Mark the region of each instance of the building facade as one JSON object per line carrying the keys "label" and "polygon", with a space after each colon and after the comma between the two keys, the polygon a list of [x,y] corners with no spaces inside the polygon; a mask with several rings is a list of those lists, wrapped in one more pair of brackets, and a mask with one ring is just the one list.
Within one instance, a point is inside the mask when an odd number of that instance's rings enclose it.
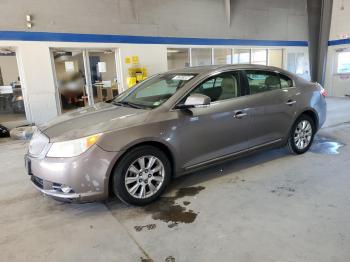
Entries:
{"label": "building facade", "polygon": [[[21,88],[25,117],[30,122],[40,124],[66,111],[104,101],[126,89],[131,67],[145,68],[149,75],[175,68],[212,64],[241,63],[252,63],[270,65],[281,67],[309,79],[308,39],[306,5],[306,0],[286,1],[253,1],[236,0],[234,6],[229,6],[220,0],[191,1],[179,0],[175,1],[163,0],[142,1],[122,0],[104,0],[102,5],[99,1],[85,0],[69,1],[5,0],[0,5],[0,65],[3,91],[1,119],[12,119],[16,98],[20,99],[20,95],[6,94],[9,86],[18,84]],[[16,4],[22,8],[16,11],[16,16],[11,15]]]}

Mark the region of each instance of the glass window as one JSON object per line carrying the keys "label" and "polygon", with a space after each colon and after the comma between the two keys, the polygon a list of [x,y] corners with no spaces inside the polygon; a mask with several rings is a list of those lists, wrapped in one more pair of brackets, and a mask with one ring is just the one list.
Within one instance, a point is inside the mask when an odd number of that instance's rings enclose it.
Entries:
{"label": "glass window", "polygon": [[288,53],[287,58],[287,70],[298,75],[302,75],[306,73],[304,72],[307,71],[306,67],[307,67],[304,53]]}
{"label": "glass window", "polygon": [[282,74],[278,75],[280,76],[281,85],[281,89],[282,88],[294,87],[292,86],[294,85],[292,80],[288,77],[284,75],[280,75]]}
{"label": "glass window", "polygon": [[215,48],[214,51],[214,64],[220,65],[221,64],[231,64],[231,49],[217,48]]}
{"label": "glass window", "polygon": [[185,48],[169,48],[168,47],[167,52],[168,70],[186,68],[184,67],[189,67],[189,49]]}
{"label": "glass window", "polygon": [[89,105],[88,104],[88,96],[86,90],[86,83],[85,70],[83,58],[83,52],[79,50],[59,50],[57,51],[53,51],[55,70],[58,90],[61,101],[62,113],[64,113],[70,110]]}
{"label": "glass window", "polygon": [[250,62],[250,49],[234,49],[233,52],[233,64],[249,64]]}
{"label": "glass window", "polygon": [[23,98],[21,81],[20,81],[17,63],[16,54],[14,50],[10,48],[0,49],[0,123],[4,122],[26,120],[25,111],[24,98]]}
{"label": "glass window", "polygon": [[114,51],[110,50],[106,50],[102,51],[89,51],[88,53],[89,57],[90,71],[92,87],[94,103],[110,100],[118,94],[117,75],[116,68],[115,55]]}
{"label": "glass window", "polygon": [[192,57],[192,66],[196,66],[211,65],[212,63],[212,49],[210,48],[193,48],[191,49]]}
{"label": "glass window", "polygon": [[196,76],[192,74],[163,74],[149,79],[144,81],[137,85],[133,88],[123,93],[113,100],[114,105],[115,104],[133,107],[140,108],[155,108],[159,106],[169,99],[176,91],[183,87],[185,83],[186,83]]}
{"label": "glass window", "polygon": [[263,65],[267,65],[267,50],[265,49],[253,49],[251,53],[251,63],[254,64]]}
{"label": "glass window", "polygon": [[266,71],[252,70],[247,70],[246,73],[249,85],[250,90],[250,94],[255,94],[268,91],[279,89],[281,88],[281,84],[279,76],[275,73]]}
{"label": "glass window", "polygon": [[284,67],[283,66],[282,64],[283,60],[283,49],[270,49],[268,52],[268,65],[270,66],[274,66],[280,68]]}
{"label": "glass window", "polygon": [[348,52],[341,52],[338,54],[338,58],[337,73],[342,74],[346,73],[350,73],[350,51],[346,51]]}
{"label": "glass window", "polygon": [[227,72],[214,77],[212,77],[205,81],[194,89],[190,94],[197,93],[205,95],[211,98],[211,102],[219,101],[234,98],[241,96],[240,95],[239,74],[232,72]]}

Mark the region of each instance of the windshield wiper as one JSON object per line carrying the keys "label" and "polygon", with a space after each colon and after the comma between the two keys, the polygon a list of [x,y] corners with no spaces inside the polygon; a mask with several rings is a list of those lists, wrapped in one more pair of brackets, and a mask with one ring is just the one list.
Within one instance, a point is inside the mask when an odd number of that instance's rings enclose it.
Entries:
{"label": "windshield wiper", "polygon": [[116,102],[112,102],[112,104],[120,106],[124,106],[140,109],[144,108],[143,107],[139,105],[125,101],[120,101]]}

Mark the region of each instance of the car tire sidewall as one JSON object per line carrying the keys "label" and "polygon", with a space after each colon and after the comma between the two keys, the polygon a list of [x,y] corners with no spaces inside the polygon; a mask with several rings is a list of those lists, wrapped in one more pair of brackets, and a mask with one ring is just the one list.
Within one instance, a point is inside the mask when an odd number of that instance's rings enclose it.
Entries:
{"label": "car tire sidewall", "polygon": [[[117,164],[113,174],[113,190],[115,195],[121,200],[125,203],[133,205],[140,205],[138,206],[146,205],[158,199],[163,192],[170,181],[171,175],[171,166],[170,162],[168,158],[163,151],[155,147],[151,146],[141,146],[133,149],[128,152]],[[129,194],[125,186],[125,176],[126,172],[130,165],[137,159],[146,155],[151,155],[156,157],[162,161],[164,168],[165,172],[163,184],[160,188],[157,193],[148,198],[144,199],[140,199],[136,198]]]}
{"label": "car tire sidewall", "polygon": [[[302,115],[297,119],[293,125],[290,133],[288,142],[288,146],[291,152],[295,154],[302,154],[308,151],[312,145],[316,131],[316,128],[315,123],[313,119],[307,115]],[[304,120],[307,120],[311,125],[312,129],[312,133],[311,140],[307,147],[306,147],[303,149],[298,149],[296,145],[294,140],[294,136],[295,130],[300,122]]]}

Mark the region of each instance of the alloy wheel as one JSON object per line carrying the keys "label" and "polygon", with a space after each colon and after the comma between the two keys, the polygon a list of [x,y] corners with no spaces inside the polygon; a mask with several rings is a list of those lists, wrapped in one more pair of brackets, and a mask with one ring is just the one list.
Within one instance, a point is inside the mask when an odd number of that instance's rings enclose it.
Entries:
{"label": "alloy wheel", "polygon": [[161,187],[164,181],[165,171],[164,166],[161,160],[157,157],[150,155],[140,157],[133,162],[128,168],[125,174],[125,186],[127,190],[130,195],[136,198],[143,199],[148,198],[154,195]]}
{"label": "alloy wheel", "polygon": [[300,121],[297,126],[294,133],[294,142],[297,149],[302,150],[306,148],[310,143],[312,138],[312,134],[313,132],[311,123],[307,120],[303,119],[305,120]]}

